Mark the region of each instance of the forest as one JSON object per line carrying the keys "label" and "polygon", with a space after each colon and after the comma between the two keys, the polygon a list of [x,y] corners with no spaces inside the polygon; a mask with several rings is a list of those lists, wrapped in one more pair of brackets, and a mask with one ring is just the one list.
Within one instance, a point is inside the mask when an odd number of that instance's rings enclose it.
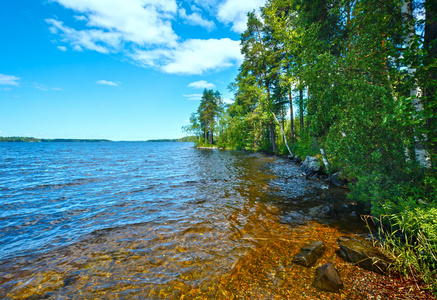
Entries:
{"label": "forest", "polygon": [[51,139],[43,139],[31,137],[0,137],[0,142],[111,142],[110,140],[102,139],[67,139],[63,138]]}
{"label": "forest", "polygon": [[224,104],[218,91],[204,90],[198,110],[191,115],[190,124],[183,128],[186,132],[198,136],[198,145],[215,145],[226,148],[296,156],[303,160],[306,156],[314,156],[327,162],[325,172],[330,175],[337,172],[349,182],[350,198],[368,204],[373,220],[381,228],[380,240],[384,251],[394,259],[393,269],[406,275],[426,282],[436,293],[437,285],[437,105],[436,97],[437,79],[437,2],[433,0],[414,1],[410,0],[268,0],[261,10],[248,13],[247,29],[240,35],[241,52],[244,57],[237,76],[229,86],[234,95],[233,104]]}

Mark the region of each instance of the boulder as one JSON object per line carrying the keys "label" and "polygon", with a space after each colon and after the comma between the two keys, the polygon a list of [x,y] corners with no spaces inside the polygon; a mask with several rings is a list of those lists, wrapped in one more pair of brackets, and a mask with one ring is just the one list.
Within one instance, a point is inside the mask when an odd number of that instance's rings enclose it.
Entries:
{"label": "boulder", "polygon": [[337,292],[343,288],[343,284],[339,274],[332,263],[328,263],[316,269],[316,275],[313,284],[318,289],[326,291]]}
{"label": "boulder", "polygon": [[321,241],[317,241],[309,244],[301,248],[300,252],[294,256],[293,261],[295,263],[308,267],[314,263],[323,253],[325,249],[325,244]]}
{"label": "boulder", "polygon": [[339,254],[345,261],[351,262],[361,267],[361,268],[383,274],[387,273],[388,267],[390,260],[385,256],[377,249],[364,239],[351,237],[342,236],[337,241],[340,247]]}
{"label": "boulder", "polygon": [[306,173],[307,175],[311,175],[318,174],[322,169],[322,165],[316,157],[308,156],[307,156],[301,167],[302,171]]}
{"label": "boulder", "polygon": [[329,181],[336,186],[343,186],[347,185],[348,182],[342,178],[341,172],[336,172],[329,177]]}

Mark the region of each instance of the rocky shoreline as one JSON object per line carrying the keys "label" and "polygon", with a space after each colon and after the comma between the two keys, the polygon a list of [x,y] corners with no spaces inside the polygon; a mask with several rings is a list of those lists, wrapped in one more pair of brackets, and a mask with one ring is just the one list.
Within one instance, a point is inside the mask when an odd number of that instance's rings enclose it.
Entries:
{"label": "rocky shoreline", "polygon": [[[300,267],[309,268],[313,277],[307,279],[308,284],[317,289],[325,299],[436,299],[424,284],[390,271],[389,265],[391,260],[383,254],[373,242],[356,235],[346,236],[339,234],[332,236],[328,239],[307,241],[298,251],[293,252],[291,257],[293,264]],[[304,177],[329,181],[334,186],[347,188],[348,182],[342,178],[340,171],[329,176],[324,170],[323,164],[315,157],[308,156],[303,160],[299,157],[289,155],[285,157],[300,165]],[[307,212],[309,219],[326,219],[333,215],[352,214],[360,215],[364,214],[363,208],[356,204],[337,206],[327,203],[310,208]],[[224,150],[217,147],[196,147],[197,149],[218,150]]]}
{"label": "rocky shoreline", "polygon": [[[390,272],[390,265],[391,259],[384,255],[372,242],[359,237],[341,236],[337,241],[339,248],[336,253],[343,261],[351,263],[359,267],[363,270],[371,271],[374,275],[369,277],[369,273],[359,272],[355,275],[358,280],[362,281],[361,287],[363,296],[367,296],[367,299],[437,299],[427,288],[423,282],[418,282],[413,279],[406,278],[398,274]],[[307,156],[302,162],[302,159],[293,155],[288,155],[288,158],[301,165],[301,168],[306,177],[317,178],[327,180],[332,184],[338,187],[347,187],[348,182],[341,175],[341,171],[330,175],[325,172],[322,163],[315,157]],[[339,293],[344,286],[341,275],[332,263],[327,263],[316,269],[313,286],[322,291],[326,291]],[[316,241],[301,248],[301,251],[294,257],[293,262],[309,267],[323,254],[325,247],[322,241]],[[320,214],[328,214],[333,208],[329,205],[322,205],[309,211],[310,215],[316,217]]]}

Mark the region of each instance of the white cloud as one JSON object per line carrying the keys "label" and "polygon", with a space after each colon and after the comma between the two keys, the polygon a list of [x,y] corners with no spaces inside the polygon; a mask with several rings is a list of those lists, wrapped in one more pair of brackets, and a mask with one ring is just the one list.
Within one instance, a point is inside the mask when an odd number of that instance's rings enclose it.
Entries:
{"label": "white cloud", "polygon": [[72,28],[65,26],[63,22],[52,19],[49,19],[45,21],[51,25],[51,31],[55,33],[60,33],[62,38],[66,42],[70,42],[74,47],[78,46],[81,48],[83,47],[90,50],[94,50],[101,53],[108,53],[120,47],[121,41],[121,34],[114,32],[104,32],[106,31],[91,29],[93,30],[82,30],[78,31]]}
{"label": "white cloud", "polygon": [[204,72],[211,71],[232,66],[236,63],[241,62],[242,58],[240,50],[239,42],[226,38],[224,39],[212,39],[206,40],[194,39],[188,40],[180,44],[176,48],[170,49],[164,49],[149,51],[138,50],[130,56],[136,61],[146,66],[160,66],[161,70],[167,73],[176,74],[203,74]]}
{"label": "white cloud", "polygon": [[100,80],[95,83],[102,85],[115,86],[119,86],[119,83],[114,82],[110,81],[102,80]]}
{"label": "white cloud", "polygon": [[219,0],[192,0],[196,5],[208,10],[212,11],[215,7],[217,7]]}
{"label": "white cloud", "polygon": [[0,85],[7,85],[18,86],[19,83],[17,82],[21,79],[20,78],[15,76],[9,75],[0,74]]}
{"label": "white cloud", "polygon": [[58,46],[57,49],[59,49],[59,50],[64,52],[68,50],[67,49],[65,46]]}
{"label": "white cloud", "polygon": [[45,85],[38,83],[33,83],[32,87],[39,90],[44,91],[50,91],[48,90],[57,91],[65,91],[61,88],[57,87],[49,87]]}
{"label": "white cloud", "polygon": [[246,28],[247,17],[247,13],[255,9],[256,10],[265,4],[266,0],[227,0],[219,6],[218,14],[217,15],[219,20],[226,24],[232,23],[232,30],[239,33],[243,32]]}
{"label": "white cloud", "polygon": [[[178,12],[181,18],[185,20],[188,24],[193,25],[197,25],[205,28],[209,30],[210,31],[215,28],[215,23],[212,21],[210,21],[203,19],[201,15],[197,12],[194,12],[188,16],[185,9],[181,7],[178,11]],[[194,6],[193,10],[195,11],[197,10]]]}
{"label": "white cloud", "polygon": [[79,21],[87,21],[88,20],[85,16],[81,15],[75,15],[74,18]]}
{"label": "white cloud", "polygon": [[229,67],[241,62],[241,58],[239,42],[227,38],[202,40],[198,39],[191,39],[183,40],[174,33],[172,23],[177,17],[192,25],[198,25],[209,30],[215,29],[215,23],[205,17],[219,10],[219,20],[226,23],[241,22],[240,12],[244,15],[261,0],[242,0],[243,4],[237,4],[238,11],[233,11],[232,3],[237,1],[225,0],[224,4],[219,7],[219,0],[189,0],[190,6],[178,8],[175,0],[50,0],[74,11],[76,20],[84,22],[85,28],[79,28],[76,22],[68,24],[59,19],[50,18],[46,20],[51,33],[57,35],[62,42],[69,43],[73,51],[81,52],[85,50],[97,51],[104,54],[117,53],[128,57],[141,66],[157,68],[166,73],[179,74],[201,74],[206,72]]}
{"label": "white cloud", "polygon": [[225,37],[225,39],[214,39],[204,40],[196,39],[188,40],[179,46],[177,50],[173,52],[172,61],[161,68],[167,73],[182,74],[201,74],[207,71],[230,67],[236,62],[240,62],[242,58],[240,51],[239,41],[234,41]]}
{"label": "white cloud", "polygon": [[81,48],[79,45],[75,45],[73,48],[73,50],[79,52],[83,52],[82,46]]}
{"label": "white cloud", "polygon": [[[132,42],[139,45],[159,44],[172,45],[176,42],[177,37],[171,26],[171,21],[178,10],[175,0],[126,0],[122,1],[116,0],[54,0],[65,7],[72,9],[85,15],[87,19],[87,25],[95,29],[98,28],[101,36],[103,33],[117,35],[120,40],[127,42]],[[79,34],[88,35],[93,33],[93,30],[81,30]],[[93,35],[89,40],[96,37]],[[75,35],[73,35],[73,42],[75,39]]]}
{"label": "white cloud", "polygon": [[222,101],[226,104],[231,104],[235,102],[234,100],[227,98],[222,98]]}
{"label": "white cloud", "polygon": [[194,101],[200,101],[203,95],[204,94],[189,94],[187,95],[182,95],[187,98],[189,99],[187,100]]}
{"label": "white cloud", "polygon": [[46,86],[41,84],[35,83],[33,84],[33,88],[34,88],[38,89],[42,91],[47,91],[50,89]]}
{"label": "white cloud", "polygon": [[193,82],[188,85],[188,87],[190,87],[198,89],[211,89],[215,88],[215,85],[204,80],[200,80],[202,81]]}

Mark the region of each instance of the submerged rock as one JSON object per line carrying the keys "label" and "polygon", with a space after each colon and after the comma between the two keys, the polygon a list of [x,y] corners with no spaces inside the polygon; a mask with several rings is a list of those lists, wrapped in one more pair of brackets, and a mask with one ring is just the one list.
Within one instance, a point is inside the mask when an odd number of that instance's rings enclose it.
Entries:
{"label": "submerged rock", "polygon": [[383,274],[387,272],[390,260],[385,256],[381,252],[366,241],[364,239],[342,236],[337,241],[340,247],[339,254],[344,260],[351,262],[361,267],[361,268]]}
{"label": "submerged rock", "polygon": [[325,249],[325,244],[321,241],[317,241],[309,244],[301,248],[300,252],[294,256],[293,261],[295,263],[308,267],[314,263],[322,254]]}
{"label": "submerged rock", "polygon": [[301,167],[302,171],[304,172],[308,175],[312,175],[320,173],[322,170],[322,165],[316,157],[308,156],[307,156]]}
{"label": "submerged rock", "polygon": [[316,288],[327,291],[336,292],[343,288],[343,283],[338,272],[332,263],[328,263],[316,269],[316,275],[313,284]]}
{"label": "submerged rock", "polygon": [[307,218],[303,215],[297,212],[292,212],[294,211],[290,212],[289,212],[281,217],[280,222],[280,223],[292,225],[302,225],[306,223],[307,222]]}
{"label": "submerged rock", "polygon": [[325,217],[329,216],[333,214],[333,206],[331,205],[318,205],[320,206],[313,207],[309,209],[308,214],[311,217],[316,218]]}

